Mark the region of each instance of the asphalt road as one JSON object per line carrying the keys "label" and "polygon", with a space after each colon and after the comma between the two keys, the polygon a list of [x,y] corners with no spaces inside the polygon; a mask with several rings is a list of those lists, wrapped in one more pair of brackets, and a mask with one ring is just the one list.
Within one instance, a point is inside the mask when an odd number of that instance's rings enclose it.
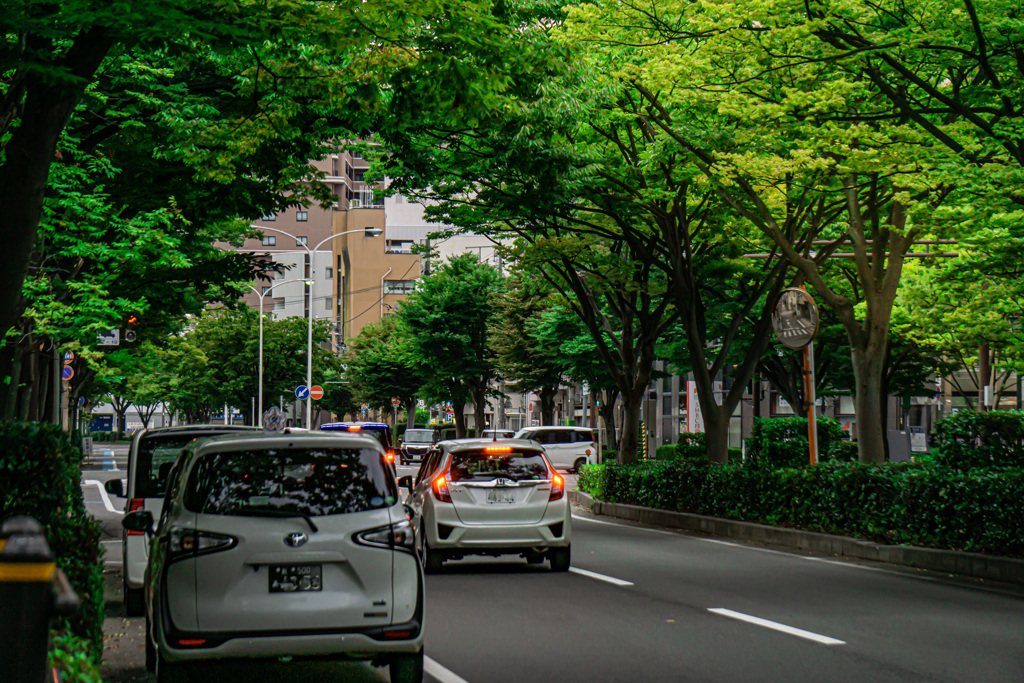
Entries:
{"label": "asphalt road", "polygon": [[[426,646],[428,681],[481,683],[512,681],[1024,681],[1024,594],[929,574],[916,574],[639,527],[595,519],[578,509],[573,528],[573,567],[569,574],[555,574],[517,559],[470,559],[446,564],[443,574],[427,578]],[[104,673],[108,681],[150,681],[143,668],[142,619],[123,619],[118,600],[120,559],[118,515],[107,510],[94,484],[84,487],[87,504],[108,531],[108,610]],[[387,671],[362,664],[312,665],[289,663],[257,667],[232,665],[211,669],[218,681],[387,680]],[[85,472],[84,479],[103,480],[124,472]],[[114,499],[110,504],[119,510],[125,501]]]}

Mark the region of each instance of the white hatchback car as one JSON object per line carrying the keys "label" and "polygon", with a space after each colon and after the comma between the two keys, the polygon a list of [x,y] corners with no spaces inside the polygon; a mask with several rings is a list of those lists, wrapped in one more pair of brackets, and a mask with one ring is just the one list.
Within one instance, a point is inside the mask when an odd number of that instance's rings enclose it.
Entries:
{"label": "white hatchback car", "polygon": [[571,516],[563,477],[556,473],[542,450],[535,442],[507,439],[494,440],[467,439],[440,442],[433,448],[413,481],[411,476],[400,477],[399,484],[411,490],[407,503],[411,507],[418,551],[427,574],[438,572],[446,559],[459,559],[467,555],[490,555],[517,554],[536,564],[548,559],[553,571],[568,571],[571,557]]}
{"label": "white hatchback car", "polygon": [[282,434],[228,436],[209,440],[179,458],[170,476],[166,502],[154,534],[152,512],[143,509],[124,516],[125,528],[153,532],[151,559],[146,571],[147,666],[155,666],[159,682],[197,679],[193,663],[209,659],[303,657],[363,659],[390,666],[391,681],[422,681],[423,671],[423,576],[414,548],[414,535],[382,446],[372,437],[350,434]]}

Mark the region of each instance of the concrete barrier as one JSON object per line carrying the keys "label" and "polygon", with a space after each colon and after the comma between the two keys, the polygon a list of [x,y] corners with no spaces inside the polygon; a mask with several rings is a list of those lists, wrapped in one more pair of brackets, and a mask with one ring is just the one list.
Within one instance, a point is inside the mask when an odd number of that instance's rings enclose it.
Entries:
{"label": "concrete barrier", "polygon": [[568,492],[570,501],[579,504],[597,514],[651,525],[705,533],[717,537],[756,542],[848,558],[874,561],[976,578],[1024,585],[1024,560],[957,551],[910,546],[878,544],[861,539],[678,512],[600,501],[581,491],[573,490]]}

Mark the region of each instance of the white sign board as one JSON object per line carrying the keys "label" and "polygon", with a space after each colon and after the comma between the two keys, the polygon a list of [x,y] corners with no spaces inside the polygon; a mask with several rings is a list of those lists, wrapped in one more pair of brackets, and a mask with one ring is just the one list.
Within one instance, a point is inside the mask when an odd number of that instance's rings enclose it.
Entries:
{"label": "white sign board", "polygon": [[705,431],[704,425],[696,389],[696,382],[688,380],[686,397],[687,399],[687,432],[692,433],[701,433]]}
{"label": "white sign board", "polygon": [[97,334],[97,346],[120,346],[120,329],[113,329],[104,334]]}

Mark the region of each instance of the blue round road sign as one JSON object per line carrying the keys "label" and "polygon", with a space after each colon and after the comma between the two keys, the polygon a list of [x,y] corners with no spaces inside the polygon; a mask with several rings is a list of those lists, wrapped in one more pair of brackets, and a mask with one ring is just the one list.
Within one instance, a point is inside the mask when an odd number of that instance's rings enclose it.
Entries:
{"label": "blue round road sign", "polygon": [[74,371],[72,367],[66,365],[63,367],[62,376],[63,380],[71,380],[74,375]]}
{"label": "blue round road sign", "polygon": [[309,395],[309,388],[305,385],[298,385],[295,390],[295,394],[298,399],[303,400],[307,399]]}

